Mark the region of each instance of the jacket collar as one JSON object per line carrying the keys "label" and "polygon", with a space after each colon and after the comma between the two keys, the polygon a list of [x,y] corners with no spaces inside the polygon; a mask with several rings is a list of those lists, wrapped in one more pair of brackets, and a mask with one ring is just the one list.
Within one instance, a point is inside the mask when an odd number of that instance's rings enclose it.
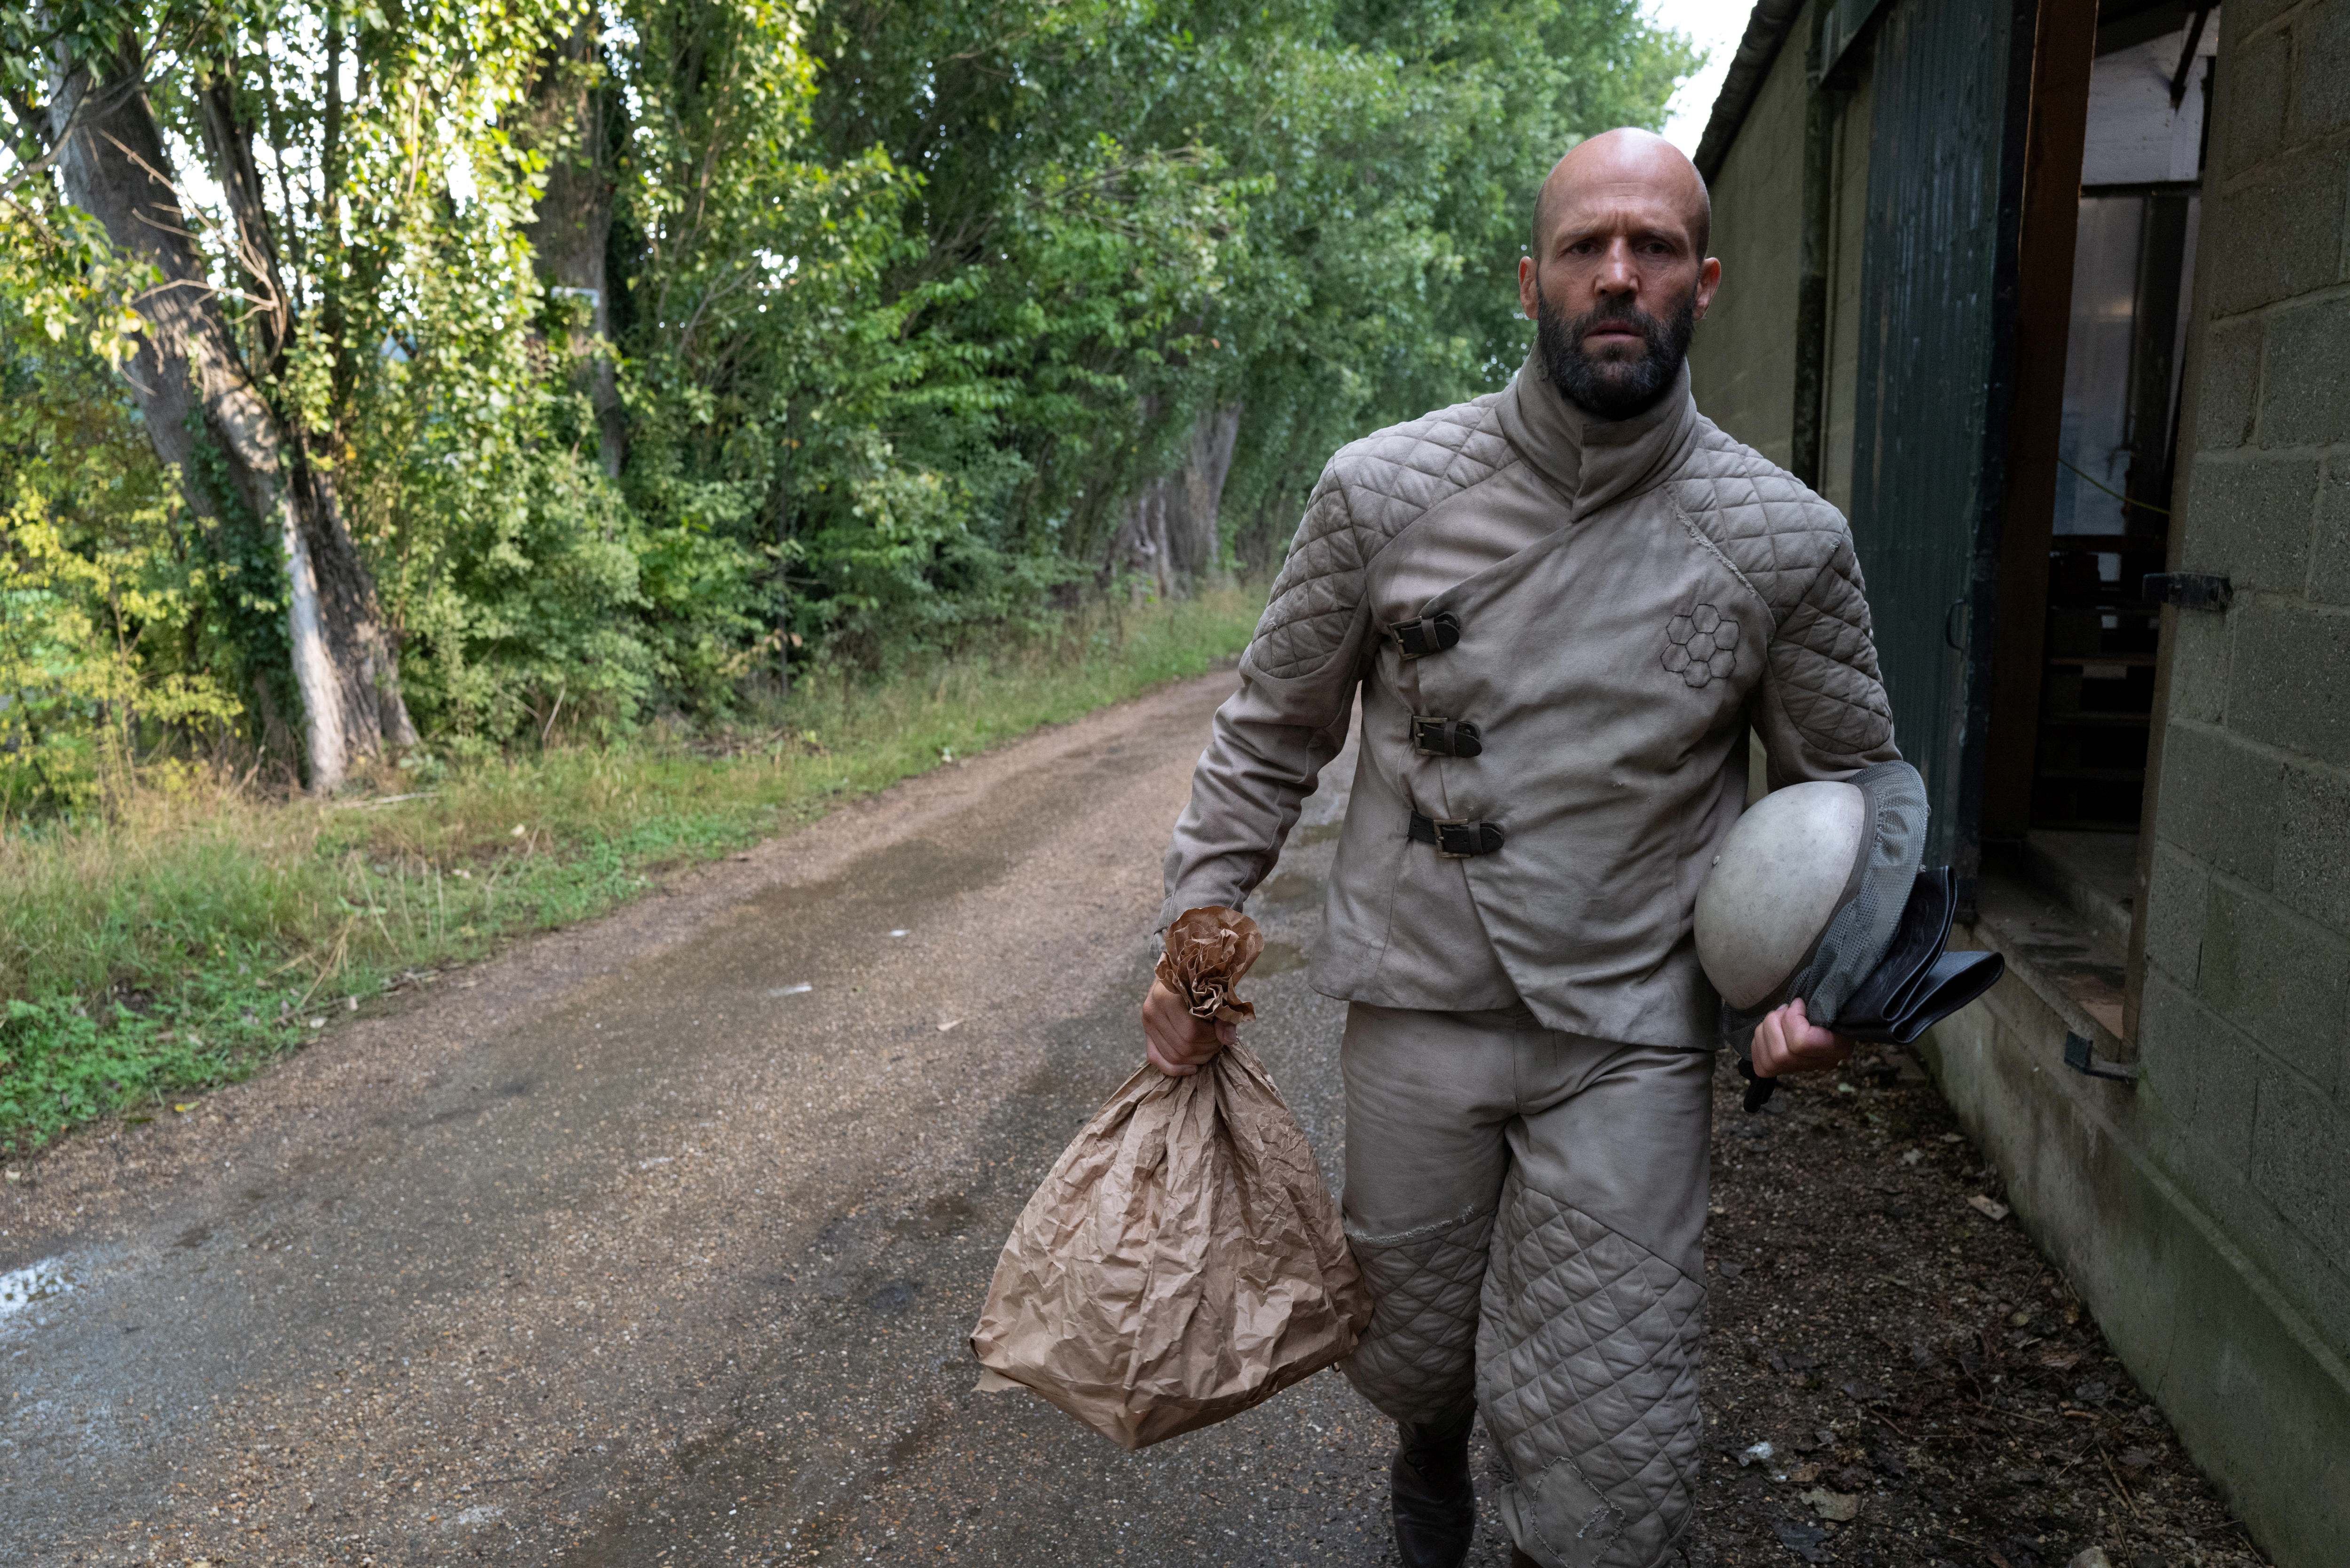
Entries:
{"label": "jacket collar", "polygon": [[1514,448],[1569,503],[1571,516],[1578,520],[1611,502],[1651,489],[1677,466],[1695,435],[1696,415],[1686,361],[1659,402],[1642,413],[1622,421],[1602,420],[1572,404],[1560,393],[1540,364],[1534,349],[1498,403],[1503,431]]}

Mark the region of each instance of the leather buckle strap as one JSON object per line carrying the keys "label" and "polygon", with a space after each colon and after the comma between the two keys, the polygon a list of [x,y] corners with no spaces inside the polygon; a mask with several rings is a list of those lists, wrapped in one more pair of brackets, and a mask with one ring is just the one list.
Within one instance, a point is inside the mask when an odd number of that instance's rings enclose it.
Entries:
{"label": "leather buckle strap", "polygon": [[1465,858],[1496,852],[1505,841],[1502,829],[1492,822],[1453,819],[1438,820],[1414,810],[1410,815],[1409,836],[1413,841],[1433,846],[1441,858]]}
{"label": "leather buckle strap", "polygon": [[1460,641],[1461,624],[1457,617],[1448,609],[1430,615],[1395,623],[1388,628],[1395,638],[1401,658],[1409,660],[1451,649]]}
{"label": "leather buckle strap", "polygon": [[1479,726],[1472,722],[1436,716],[1413,715],[1410,720],[1410,735],[1415,750],[1423,754],[1472,759],[1482,753],[1482,733]]}

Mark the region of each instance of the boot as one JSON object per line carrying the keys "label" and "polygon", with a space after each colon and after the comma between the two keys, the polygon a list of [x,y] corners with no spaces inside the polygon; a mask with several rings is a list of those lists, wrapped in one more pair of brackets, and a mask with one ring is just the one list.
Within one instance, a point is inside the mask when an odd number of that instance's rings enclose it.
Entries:
{"label": "boot", "polygon": [[1475,1533],[1475,1503],[1468,1455],[1471,1421],[1466,1418],[1451,1428],[1406,1422],[1399,1425],[1400,1444],[1391,1468],[1391,1505],[1396,1539],[1404,1568],[1459,1568],[1466,1558]]}

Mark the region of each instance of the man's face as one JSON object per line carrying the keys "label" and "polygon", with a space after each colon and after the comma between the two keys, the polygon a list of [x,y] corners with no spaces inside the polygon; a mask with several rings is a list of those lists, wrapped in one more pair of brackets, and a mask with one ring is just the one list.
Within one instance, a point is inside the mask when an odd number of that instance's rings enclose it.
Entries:
{"label": "man's face", "polygon": [[1673,191],[1642,176],[1641,170],[1602,168],[1565,186],[1548,214],[1540,252],[1520,262],[1521,300],[1525,314],[1536,320],[1542,365],[1564,396],[1597,418],[1627,419],[1653,405],[1673,380],[1684,358],[1693,327],[1710,305],[1720,276],[1719,263],[1702,256],[1691,231],[1690,214]]}

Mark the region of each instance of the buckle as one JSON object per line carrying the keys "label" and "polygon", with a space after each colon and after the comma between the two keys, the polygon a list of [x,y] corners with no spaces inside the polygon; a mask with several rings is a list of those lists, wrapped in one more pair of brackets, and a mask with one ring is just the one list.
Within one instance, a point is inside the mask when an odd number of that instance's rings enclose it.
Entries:
{"label": "buckle", "polygon": [[1450,649],[1459,642],[1461,627],[1457,617],[1450,610],[1440,610],[1432,615],[1395,623],[1388,628],[1396,639],[1400,656],[1408,661]]}
{"label": "buckle", "polygon": [[1481,853],[1480,824],[1472,821],[1459,819],[1433,819],[1436,836],[1434,847],[1441,858],[1471,858]]}
{"label": "buckle", "polygon": [[1441,858],[1463,858],[1494,853],[1503,846],[1506,837],[1499,826],[1492,822],[1457,819],[1438,820],[1414,809],[1409,815],[1409,836],[1412,841],[1433,846]]}
{"label": "buckle", "polygon": [[1412,715],[1410,722],[1410,733],[1414,749],[1421,754],[1471,758],[1482,754],[1482,732],[1475,722],[1436,716]]}

